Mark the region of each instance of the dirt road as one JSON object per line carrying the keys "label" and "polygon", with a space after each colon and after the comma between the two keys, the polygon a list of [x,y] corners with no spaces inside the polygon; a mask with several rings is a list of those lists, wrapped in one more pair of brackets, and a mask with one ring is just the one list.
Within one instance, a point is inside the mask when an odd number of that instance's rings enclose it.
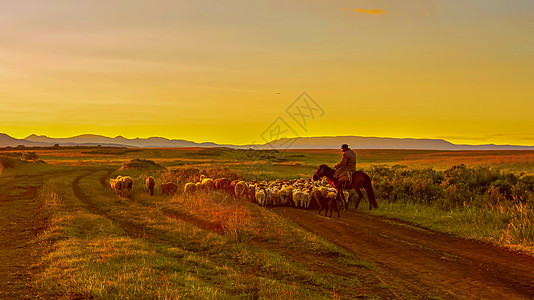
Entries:
{"label": "dirt road", "polygon": [[402,299],[409,295],[417,294],[424,295],[430,292],[445,299],[534,299],[534,257],[516,253],[487,244],[475,241],[462,239],[416,227],[402,221],[373,216],[355,211],[343,211],[341,218],[329,218],[317,215],[317,211],[308,211],[281,207],[271,209],[282,216],[291,220],[314,233],[336,243],[345,248],[361,259],[375,264],[379,269],[379,278],[397,298]]}
{"label": "dirt road", "polygon": [[31,186],[20,187],[13,189],[16,185],[17,177],[10,178],[1,178],[0,183],[4,188],[8,187],[12,189],[13,193],[0,192],[0,299],[33,299],[36,295],[33,285],[34,275],[38,273],[38,254],[37,250],[38,246],[35,242],[35,238],[42,229],[42,220],[39,209],[39,204],[35,200],[37,196],[38,186]]}

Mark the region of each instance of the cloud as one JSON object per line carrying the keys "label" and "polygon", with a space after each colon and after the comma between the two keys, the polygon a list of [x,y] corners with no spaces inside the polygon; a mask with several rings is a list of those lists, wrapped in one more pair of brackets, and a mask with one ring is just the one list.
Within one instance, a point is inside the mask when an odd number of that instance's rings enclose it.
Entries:
{"label": "cloud", "polygon": [[357,8],[353,9],[353,12],[359,13],[363,13],[373,15],[378,15],[385,14],[386,12],[385,10],[379,9],[368,9]]}

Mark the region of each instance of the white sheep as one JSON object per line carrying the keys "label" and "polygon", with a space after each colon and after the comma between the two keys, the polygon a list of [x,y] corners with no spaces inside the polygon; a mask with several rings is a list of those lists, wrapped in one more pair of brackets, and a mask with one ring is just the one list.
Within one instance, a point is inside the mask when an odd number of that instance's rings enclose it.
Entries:
{"label": "white sheep", "polygon": [[248,187],[246,182],[244,181],[238,181],[234,187],[235,196],[240,200],[248,197]]}
{"label": "white sheep", "polygon": [[310,193],[311,191],[311,189],[303,191],[303,208],[309,209],[311,201],[312,198]]}
{"label": "white sheep", "polygon": [[304,194],[301,190],[295,189],[294,189],[292,194],[292,198],[295,206],[296,207],[298,208],[303,207],[304,201]]}
{"label": "white sheep", "polygon": [[255,196],[256,200],[260,206],[264,207],[265,205],[265,201],[266,195],[265,190],[264,188],[260,188],[258,187],[256,191]]}

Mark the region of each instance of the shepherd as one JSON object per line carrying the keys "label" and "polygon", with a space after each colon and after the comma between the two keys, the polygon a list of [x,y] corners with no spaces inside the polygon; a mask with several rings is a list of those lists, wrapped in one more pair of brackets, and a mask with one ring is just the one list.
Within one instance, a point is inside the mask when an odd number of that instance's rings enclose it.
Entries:
{"label": "shepherd", "polygon": [[343,153],[342,158],[340,162],[334,166],[335,172],[334,176],[340,184],[343,184],[349,186],[352,184],[352,172],[356,171],[356,155],[354,151],[349,148],[347,144],[343,144],[341,147]]}

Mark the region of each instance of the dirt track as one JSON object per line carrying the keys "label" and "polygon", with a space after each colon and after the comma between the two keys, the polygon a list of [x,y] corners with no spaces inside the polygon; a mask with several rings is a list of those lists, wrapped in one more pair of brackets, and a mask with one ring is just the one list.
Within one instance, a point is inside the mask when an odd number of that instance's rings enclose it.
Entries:
{"label": "dirt track", "polygon": [[[42,231],[42,217],[39,213],[39,204],[35,200],[38,190],[37,186],[28,186],[20,189],[13,195],[0,194],[0,299],[33,299],[36,294],[32,283],[34,275],[39,272],[38,265],[38,255],[37,250],[38,246],[35,242],[35,237]],[[14,187],[16,182],[16,178],[10,178],[6,179],[2,178],[0,184],[10,187]]]}
{"label": "dirt track", "polygon": [[318,215],[316,211],[308,211],[289,208],[274,208],[273,211],[291,220],[314,233],[334,242],[352,252],[356,257],[374,264],[379,268],[379,278],[397,298],[402,299],[409,294],[425,295],[430,291],[434,294],[446,299],[534,299],[534,257],[516,253],[487,244],[475,241],[462,239],[416,227],[402,221],[373,216],[355,211],[342,211],[341,218],[328,218]]}

